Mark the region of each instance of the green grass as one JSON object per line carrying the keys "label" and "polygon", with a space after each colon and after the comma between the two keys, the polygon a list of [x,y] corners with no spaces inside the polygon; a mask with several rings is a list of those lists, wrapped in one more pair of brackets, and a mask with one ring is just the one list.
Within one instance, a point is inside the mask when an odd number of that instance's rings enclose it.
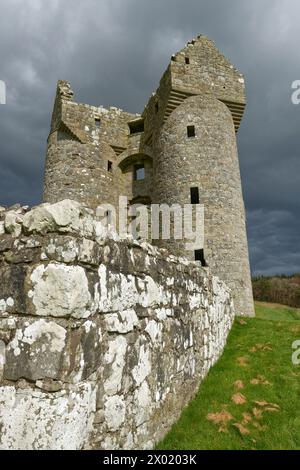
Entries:
{"label": "green grass", "polygon": [[272,304],[264,302],[256,302],[256,313],[257,317],[268,320],[283,321],[300,321],[300,309],[296,309],[291,307],[279,305],[280,304]]}
{"label": "green grass", "polygon": [[[300,367],[292,364],[292,343],[300,337],[300,315],[298,310],[283,306],[263,303],[256,303],[257,318],[243,320],[237,319],[230,334],[224,354],[217,364],[213,367],[206,379],[202,384],[196,397],[184,410],[180,419],[165,438],[156,448],[165,450],[238,449],[300,449]],[[238,405],[231,399],[237,393],[242,394],[246,402]],[[230,420],[218,423],[207,418],[210,414],[214,419],[228,416]],[[237,389],[236,381],[241,381],[244,389]],[[255,404],[256,401],[269,403],[269,405]],[[259,382],[250,383],[257,378]]]}

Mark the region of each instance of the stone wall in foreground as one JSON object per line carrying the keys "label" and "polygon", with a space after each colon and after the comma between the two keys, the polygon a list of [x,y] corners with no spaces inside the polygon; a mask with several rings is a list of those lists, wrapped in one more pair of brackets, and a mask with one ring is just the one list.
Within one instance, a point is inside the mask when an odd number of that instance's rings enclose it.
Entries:
{"label": "stone wall in foreground", "polygon": [[233,304],[229,291],[222,282],[194,263],[168,255],[166,251],[130,239],[120,242],[114,233],[107,233],[92,211],[75,202],[67,200],[56,204],[44,204],[29,211],[23,208],[0,211],[0,449],[127,449],[152,448],[178,418],[183,408],[194,395],[208,371],[221,355],[234,318]]}

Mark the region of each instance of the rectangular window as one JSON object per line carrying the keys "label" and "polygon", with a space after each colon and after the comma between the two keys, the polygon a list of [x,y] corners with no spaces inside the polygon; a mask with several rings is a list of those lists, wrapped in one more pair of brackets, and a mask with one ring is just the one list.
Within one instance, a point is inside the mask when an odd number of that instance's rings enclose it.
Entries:
{"label": "rectangular window", "polygon": [[99,128],[101,123],[101,122],[100,118],[95,118],[95,126]]}
{"label": "rectangular window", "polygon": [[195,250],[195,261],[200,261],[202,266],[205,267],[207,266],[204,256],[204,250],[202,249],[198,250]]}
{"label": "rectangular window", "polygon": [[107,168],[108,172],[112,172],[113,167],[113,163],[110,161],[108,161],[108,165]]}
{"label": "rectangular window", "polygon": [[159,111],[159,105],[157,101],[155,104],[155,112],[158,113]]}
{"label": "rectangular window", "polygon": [[140,164],[141,165],[135,165],[134,170],[134,178],[136,181],[140,181],[145,179],[145,169],[144,165]]}
{"label": "rectangular window", "polygon": [[190,64],[190,60],[189,57],[185,57],[185,62],[188,66]]}
{"label": "rectangular window", "polygon": [[133,121],[128,124],[129,126],[131,136],[133,134],[140,133],[144,132],[144,119],[138,119],[134,121]]}
{"label": "rectangular window", "polygon": [[195,126],[191,125],[189,126],[187,126],[187,134],[188,138],[196,137],[195,136]]}
{"label": "rectangular window", "polygon": [[198,187],[192,187],[191,189],[190,187],[191,199],[191,204],[199,204],[200,202],[199,194],[199,190]]}

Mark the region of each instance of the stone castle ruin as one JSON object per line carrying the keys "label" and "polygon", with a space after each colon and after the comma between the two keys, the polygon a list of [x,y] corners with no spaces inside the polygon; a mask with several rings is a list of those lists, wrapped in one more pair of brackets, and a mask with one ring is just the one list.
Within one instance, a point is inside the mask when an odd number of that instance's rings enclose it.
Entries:
{"label": "stone castle ruin", "polygon": [[150,99],[142,115],[133,115],[114,108],[106,109],[73,102],[73,93],[68,82],[59,82],[55,101],[47,152],[44,197],[45,202],[54,203],[64,199],[73,199],[93,208],[103,203],[110,203],[117,207],[120,196],[126,195],[131,204],[172,204],[203,203],[205,210],[205,244],[192,252],[185,251],[184,241],[169,240],[159,243],[174,254],[203,262],[232,289],[237,311],[243,315],[254,315],[245,223],[245,215],[235,134],[239,128],[246,102],[244,78],[216,48],[213,42],[203,35],[190,42],[182,51],[173,56],[156,92]]}
{"label": "stone castle ruin", "polygon": [[[200,35],[172,58],[156,92],[152,95],[142,115],[133,115],[114,108],[107,109],[76,103],[70,85],[62,80],[58,84],[48,143],[45,177],[44,203],[30,210],[24,207],[0,208],[0,449],[125,449],[152,448],[166,433],[195,393],[211,367],[222,354],[235,314],[250,316],[254,315],[244,209],[236,141],[236,136],[246,104],[244,79],[208,38]],[[203,204],[205,213],[204,243],[190,252],[183,240],[163,240],[121,239],[100,221],[96,209],[105,202],[118,208],[119,196],[127,196],[130,205],[173,204]]]}

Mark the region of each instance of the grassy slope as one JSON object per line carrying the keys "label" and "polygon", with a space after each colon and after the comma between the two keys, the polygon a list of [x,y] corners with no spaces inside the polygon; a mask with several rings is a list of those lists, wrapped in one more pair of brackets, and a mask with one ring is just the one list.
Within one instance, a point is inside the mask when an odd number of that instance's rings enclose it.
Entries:
{"label": "grassy slope", "polygon": [[[237,319],[231,333],[224,354],[218,363],[210,372],[200,389],[196,397],[183,412],[181,418],[164,440],[156,448],[175,450],[186,449],[300,449],[300,366],[294,366],[291,361],[293,341],[300,339],[300,312],[285,306],[262,303],[256,303],[257,317],[254,319]],[[231,398],[236,394],[243,394],[233,398],[246,403],[236,404]],[[238,388],[242,384],[244,388]]]}

